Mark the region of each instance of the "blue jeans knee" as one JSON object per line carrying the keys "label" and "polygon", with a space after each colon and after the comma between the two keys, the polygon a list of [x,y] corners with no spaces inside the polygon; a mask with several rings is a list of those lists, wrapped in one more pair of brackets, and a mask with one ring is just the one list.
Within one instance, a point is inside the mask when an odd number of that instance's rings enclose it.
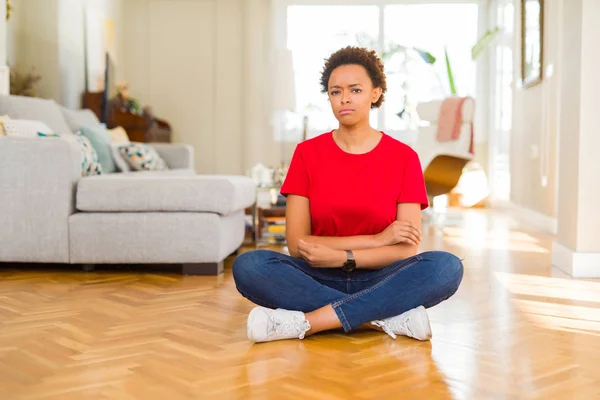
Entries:
{"label": "blue jeans knee", "polygon": [[430,265],[429,268],[434,268],[436,272],[437,283],[442,289],[445,294],[444,297],[448,298],[455,294],[461,284],[464,274],[464,266],[461,259],[455,255],[451,253],[443,251],[431,251],[420,254],[424,261],[429,261]]}

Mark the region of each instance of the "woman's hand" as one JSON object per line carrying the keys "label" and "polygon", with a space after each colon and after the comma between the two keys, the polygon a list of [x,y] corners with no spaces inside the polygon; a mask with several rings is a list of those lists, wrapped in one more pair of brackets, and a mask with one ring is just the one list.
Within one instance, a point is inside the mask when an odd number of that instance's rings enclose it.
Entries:
{"label": "woman's hand", "polygon": [[298,249],[301,256],[313,267],[330,268],[341,267],[347,260],[346,252],[342,250],[336,250],[323,245],[308,243],[302,240],[298,240]]}
{"label": "woman's hand", "polygon": [[421,241],[421,232],[409,221],[400,221],[396,220],[391,224],[382,232],[376,235],[376,238],[382,246],[394,245],[400,243],[406,243],[412,245],[419,245]]}

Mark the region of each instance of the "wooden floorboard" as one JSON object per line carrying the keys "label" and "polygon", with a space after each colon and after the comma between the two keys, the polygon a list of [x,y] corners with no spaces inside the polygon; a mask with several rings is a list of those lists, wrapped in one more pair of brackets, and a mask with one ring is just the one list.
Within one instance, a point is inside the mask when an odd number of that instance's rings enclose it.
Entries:
{"label": "wooden floorboard", "polygon": [[442,229],[429,227],[421,250],[440,249],[450,251],[464,258],[465,274],[462,286],[453,298],[429,310],[434,337],[430,343],[404,338],[394,340],[382,333],[371,331],[322,333],[305,339],[252,345],[245,337],[246,316],[253,305],[237,294],[231,274],[232,257],[225,262],[225,273],[220,276],[182,276],[176,273],[134,271],[94,271],[88,273],[74,269],[0,270],[0,399],[308,399],[600,399],[600,286],[600,281],[571,279],[550,266],[551,237],[518,225],[507,215],[482,211],[463,213],[460,224]]}

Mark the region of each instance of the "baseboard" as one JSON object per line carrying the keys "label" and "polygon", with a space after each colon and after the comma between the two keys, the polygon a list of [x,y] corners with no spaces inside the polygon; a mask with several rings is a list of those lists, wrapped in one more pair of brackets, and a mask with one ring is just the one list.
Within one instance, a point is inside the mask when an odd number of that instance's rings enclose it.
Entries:
{"label": "baseboard", "polygon": [[548,233],[555,235],[557,234],[557,218],[549,216],[528,208],[521,206],[509,201],[490,200],[490,206],[497,209],[504,209],[514,213],[518,219],[525,222],[529,225]]}
{"label": "baseboard", "polygon": [[600,253],[588,253],[576,252],[554,240],[552,250],[552,264],[571,276],[575,278],[600,278]]}

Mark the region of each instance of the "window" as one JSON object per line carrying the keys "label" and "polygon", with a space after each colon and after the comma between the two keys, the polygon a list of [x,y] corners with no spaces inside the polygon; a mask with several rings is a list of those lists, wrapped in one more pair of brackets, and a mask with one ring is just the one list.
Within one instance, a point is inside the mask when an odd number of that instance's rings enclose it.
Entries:
{"label": "window", "polygon": [[[337,121],[331,112],[327,94],[321,92],[320,77],[324,61],[332,53],[338,49],[350,45],[360,45],[359,41],[362,36],[377,37],[379,30],[379,11],[377,6],[289,6],[287,16],[287,46],[292,51],[295,74],[296,101],[298,114],[302,116],[307,115],[311,131],[308,136],[311,137],[336,127]],[[377,112],[373,110],[371,122],[377,124]],[[309,22],[311,27],[306,27]]]}
{"label": "window", "polygon": [[[286,138],[295,141],[301,137],[303,116],[308,116],[308,137],[312,137],[337,127],[337,121],[332,114],[326,93],[321,93],[319,81],[324,61],[331,53],[347,45],[359,45],[377,50],[384,61],[388,83],[386,100],[382,108],[371,112],[371,125],[393,136],[418,127],[416,105],[420,102],[443,98],[450,94],[444,52],[447,47],[458,95],[475,95],[476,85],[476,63],[471,60],[471,47],[477,42],[479,6],[475,3],[415,4],[385,4],[380,0],[377,5],[296,5],[290,0],[286,8],[285,44],[293,55],[295,79],[297,112],[288,120]],[[432,65],[426,63],[412,47],[431,53],[438,60]],[[398,46],[405,46],[400,52]]]}
{"label": "window", "polygon": [[493,79],[490,87],[492,103],[490,119],[490,150],[489,154],[490,162],[490,179],[492,195],[497,200],[509,200],[510,194],[510,138],[512,127],[512,117],[513,95],[512,87],[514,74],[513,61],[513,50],[515,9],[512,0],[496,0],[494,10],[494,23],[500,27],[500,34],[494,43],[492,56],[493,62],[491,66]]}
{"label": "window", "polygon": [[[475,63],[471,59],[471,47],[477,42],[478,14],[478,6],[474,4],[412,4],[385,6],[384,40],[386,50],[391,49],[395,44],[426,51],[435,57],[436,61],[433,65],[425,63],[421,58],[402,53],[395,54],[385,62],[388,79],[388,94],[384,111],[385,116],[383,130],[398,131],[417,128],[419,122],[415,107],[418,103],[443,98],[451,94],[445,58],[445,47],[447,49],[457,93],[461,95],[475,95],[476,76]],[[406,118],[400,119],[396,114],[405,108]]]}

